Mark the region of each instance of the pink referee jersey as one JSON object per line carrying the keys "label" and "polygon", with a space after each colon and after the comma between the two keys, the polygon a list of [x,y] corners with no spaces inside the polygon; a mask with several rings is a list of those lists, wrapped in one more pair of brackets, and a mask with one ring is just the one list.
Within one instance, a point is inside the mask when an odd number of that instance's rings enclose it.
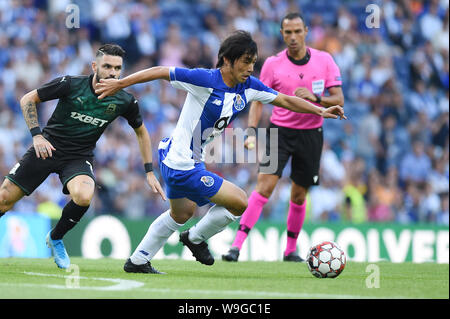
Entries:
{"label": "pink referee jersey", "polygon": [[[287,48],[276,55],[268,58],[263,65],[260,76],[260,80],[266,85],[277,91],[287,95],[294,96],[295,90],[299,87],[305,87],[315,94],[322,95],[326,89],[333,86],[337,86],[342,84],[340,70],[329,53],[311,48],[307,48],[311,56],[309,61],[303,65],[297,65],[290,61],[287,55]],[[324,119],[318,115],[310,114],[303,114],[290,111],[280,107],[274,106],[271,118],[272,123],[279,126],[297,129],[311,129],[321,127]]]}

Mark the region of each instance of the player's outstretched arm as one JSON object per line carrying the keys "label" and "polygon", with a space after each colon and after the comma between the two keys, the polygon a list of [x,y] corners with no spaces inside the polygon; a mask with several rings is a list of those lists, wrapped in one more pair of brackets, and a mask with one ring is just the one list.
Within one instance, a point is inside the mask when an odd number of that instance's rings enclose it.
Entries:
{"label": "player's outstretched arm", "polygon": [[99,83],[96,84],[95,91],[99,95],[98,99],[101,99],[107,96],[113,95],[121,89],[125,88],[134,84],[140,83],[147,82],[160,79],[170,81],[170,68],[162,66],[156,66],[147,69],[136,72],[122,79],[101,79]]}
{"label": "player's outstretched arm", "polygon": [[272,104],[298,113],[308,113],[315,114],[321,116],[325,118],[331,118],[335,119],[339,118],[343,119],[347,119],[344,113],[344,109],[338,105],[332,106],[328,108],[324,108],[318,107],[311,103],[303,99],[294,96],[290,96],[280,93],[278,93],[277,97],[272,102]]}

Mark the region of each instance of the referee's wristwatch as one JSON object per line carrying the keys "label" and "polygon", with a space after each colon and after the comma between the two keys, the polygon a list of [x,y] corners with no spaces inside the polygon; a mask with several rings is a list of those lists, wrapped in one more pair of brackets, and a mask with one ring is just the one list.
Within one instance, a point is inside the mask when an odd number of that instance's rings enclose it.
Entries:
{"label": "referee's wristwatch", "polygon": [[319,104],[320,104],[322,100],[320,95],[316,94],[313,95],[316,97],[316,101],[315,102]]}

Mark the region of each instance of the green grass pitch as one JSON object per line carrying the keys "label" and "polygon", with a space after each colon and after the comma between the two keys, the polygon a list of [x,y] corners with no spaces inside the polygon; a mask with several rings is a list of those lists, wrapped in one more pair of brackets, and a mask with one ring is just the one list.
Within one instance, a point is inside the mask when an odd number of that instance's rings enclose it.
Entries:
{"label": "green grass pitch", "polygon": [[163,275],[129,274],[122,270],[124,261],[106,258],[95,260],[76,258],[71,258],[72,266],[69,270],[58,269],[51,259],[0,258],[0,298],[38,299],[93,299],[97,298],[118,299],[268,299],[355,299],[359,298],[392,299],[449,299],[449,264],[421,264],[405,263],[399,264],[386,262],[372,263],[348,262],[343,272],[337,279],[319,279],[312,276],[305,264],[281,262],[247,262],[227,263],[216,259],[214,266],[204,266],[195,261],[175,260],[153,260],[152,265],[159,270],[168,273]]}

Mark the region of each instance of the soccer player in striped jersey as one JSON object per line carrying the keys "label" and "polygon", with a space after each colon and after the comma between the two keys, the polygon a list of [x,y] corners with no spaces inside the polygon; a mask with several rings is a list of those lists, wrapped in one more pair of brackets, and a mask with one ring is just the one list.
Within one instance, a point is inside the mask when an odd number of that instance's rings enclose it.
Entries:
{"label": "soccer player in striped jersey", "polygon": [[295,112],[313,113],[325,118],[345,118],[343,109],[337,105],[327,109],[318,107],[302,99],[276,92],[251,75],[257,58],[257,46],[247,31],[237,31],[222,42],[218,55],[217,69],[191,69],[157,66],[134,73],[120,80],[106,79],[96,85],[96,93],[100,94],[100,99],[112,94],[125,87],[135,84],[160,79],[170,81],[173,87],[187,91],[187,96],[176,127],[171,136],[162,140],[159,145],[159,163],[162,176],[165,182],[170,208],[156,219],[150,226],[146,234],[130,258],[125,262],[124,270],[128,272],[160,273],[151,266],[150,261],[171,235],[186,223],[193,215],[196,207],[214,203],[205,216],[191,228],[180,234],[180,241],[189,248],[197,260],[206,265],[211,265],[215,262],[206,242],[210,238],[221,231],[230,223],[237,220],[247,207],[247,195],[241,188],[206,169],[204,162],[205,146],[217,136],[253,101],[275,104]]}

